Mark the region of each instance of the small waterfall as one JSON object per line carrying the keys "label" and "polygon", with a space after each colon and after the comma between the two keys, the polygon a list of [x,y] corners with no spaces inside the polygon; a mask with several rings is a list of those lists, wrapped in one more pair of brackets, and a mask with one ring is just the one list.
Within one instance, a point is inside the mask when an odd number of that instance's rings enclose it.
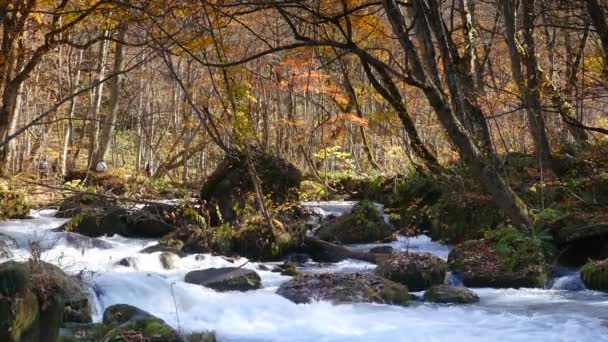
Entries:
{"label": "small waterfall", "polygon": [[450,271],[448,271],[446,275],[446,284],[450,286],[457,287],[464,287],[463,281],[462,280],[459,275],[456,274]]}

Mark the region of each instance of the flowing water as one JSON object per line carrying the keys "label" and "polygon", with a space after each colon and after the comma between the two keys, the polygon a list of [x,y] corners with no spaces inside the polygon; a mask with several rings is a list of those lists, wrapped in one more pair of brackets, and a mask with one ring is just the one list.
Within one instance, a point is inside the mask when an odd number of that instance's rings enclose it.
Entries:
{"label": "flowing water", "polygon": [[[29,241],[39,241],[43,251],[42,259],[60,266],[68,272],[80,276],[90,287],[95,306],[95,320],[100,320],[104,309],[113,304],[124,303],[134,305],[159,317],[183,332],[215,330],[220,341],[581,341],[608,341],[608,295],[583,289],[576,272],[568,269],[553,281],[552,289],[473,289],[482,298],[477,305],[457,306],[414,303],[407,307],[372,304],[335,305],[325,302],[297,305],[275,294],[277,287],[289,277],[266,271],[257,271],[262,278],[263,289],[242,293],[220,293],[200,286],[187,284],[182,280],[188,271],[212,267],[239,266],[247,261],[243,258],[233,262],[212,255],[192,255],[181,259],[175,270],[164,270],[159,261],[159,253],[147,254],[137,252],[157,242],[150,240],[117,237],[93,239],[74,234],[51,232],[66,220],[51,217],[54,211],[40,211],[30,220],[16,220],[0,223],[0,232],[11,237],[13,259],[29,258]],[[446,260],[450,247],[432,242],[427,236],[402,238],[391,244],[395,249],[432,253]],[[307,272],[371,272],[375,266],[361,261],[347,260],[339,263],[322,265],[310,263],[302,269]],[[353,203],[307,203],[320,215],[339,215],[351,209]],[[125,257],[133,257],[134,263],[130,268],[115,263]],[[351,248],[367,249],[377,245],[356,245]],[[243,267],[256,269],[259,264],[251,262]],[[450,282],[457,283],[453,276]]]}

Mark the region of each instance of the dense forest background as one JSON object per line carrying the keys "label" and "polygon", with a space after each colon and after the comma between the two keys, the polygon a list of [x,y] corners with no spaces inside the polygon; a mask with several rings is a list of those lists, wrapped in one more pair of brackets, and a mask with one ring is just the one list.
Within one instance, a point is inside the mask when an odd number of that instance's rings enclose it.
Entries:
{"label": "dense forest background", "polygon": [[1,41],[0,171],[6,176],[41,176],[62,180],[76,171],[93,170],[102,159],[115,171],[173,182],[195,182],[209,175],[225,155],[237,151],[266,151],[288,160],[314,178],[342,175],[408,174],[419,169],[434,174],[446,173],[455,164],[464,165],[514,224],[530,224],[527,205],[543,207],[542,203],[524,203],[511,189],[512,182],[504,167],[508,156],[518,153],[530,156],[541,181],[563,175],[604,148],[608,122],[605,111],[608,38],[605,1],[483,1],[479,0],[349,1],[84,1],[5,0],[0,3]]}

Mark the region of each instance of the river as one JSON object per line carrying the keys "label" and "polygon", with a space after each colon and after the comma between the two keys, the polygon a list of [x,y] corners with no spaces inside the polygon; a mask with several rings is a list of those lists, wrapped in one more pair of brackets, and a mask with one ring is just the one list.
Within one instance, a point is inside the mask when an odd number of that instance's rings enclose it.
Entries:
{"label": "river", "polygon": [[[210,330],[215,330],[220,341],[504,341],[608,341],[608,294],[586,290],[574,270],[561,270],[561,275],[550,282],[551,286],[545,289],[472,289],[480,296],[480,302],[472,305],[442,305],[414,302],[406,307],[372,304],[336,305],[324,302],[297,305],[274,293],[280,284],[291,278],[276,273],[258,270],[259,263],[249,262],[244,267],[256,270],[262,279],[263,289],[243,293],[237,292],[220,293],[200,286],[184,283],[184,276],[188,271],[214,267],[242,265],[247,259],[229,260],[219,256],[191,255],[181,259],[174,270],[164,270],[159,260],[159,253],[147,254],[138,253],[141,249],[156,244],[154,240],[116,237],[93,239],[73,234],[50,231],[64,223],[65,219],[53,218],[54,210],[34,212],[32,219],[0,222],[0,231],[13,239],[11,250],[15,259],[27,259],[29,255],[29,241],[39,241],[43,251],[42,259],[62,267],[65,271],[79,276],[88,284],[95,307],[94,320],[99,321],[104,309],[110,305],[122,303],[134,305],[159,317],[183,333]],[[451,247],[432,242],[426,235],[412,238],[401,237],[391,245],[396,249],[431,253],[446,259]],[[311,262],[302,268],[302,272],[372,272],[375,266],[362,261],[346,260],[340,263],[319,265]],[[309,205],[324,213],[338,215],[348,210],[351,203],[326,202]],[[116,264],[124,257],[132,257],[133,263],[127,267]],[[367,249],[377,245],[356,245],[354,249]],[[458,285],[458,279],[450,275],[449,282]]]}

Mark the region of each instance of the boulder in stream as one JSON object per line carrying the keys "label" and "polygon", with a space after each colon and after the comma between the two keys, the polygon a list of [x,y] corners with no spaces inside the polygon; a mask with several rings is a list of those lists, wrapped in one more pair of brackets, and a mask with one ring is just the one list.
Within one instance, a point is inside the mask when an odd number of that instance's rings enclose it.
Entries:
{"label": "boulder in stream", "polygon": [[185,277],[187,283],[205,286],[221,292],[228,291],[242,291],[242,292],[261,288],[261,277],[254,271],[249,269],[233,267],[226,267],[222,268],[212,268],[201,270],[188,272]]}
{"label": "boulder in stream", "polygon": [[479,297],[472,291],[468,289],[459,287],[454,287],[446,285],[438,285],[430,288],[425,291],[424,296],[424,300],[429,302],[445,304],[470,304],[475,303],[479,301]]}
{"label": "boulder in stream", "polygon": [[394,240],[393,233],[375,204],[370,201],[361,201],[354,206],[351,212],[330,220],[324,224],[317,230],[316,236],[322,240],[344,244],[383,242]]}
{"label": "boulder in stream", "polygon": [[161,263],[162,267],[167,270],[175,269],[179,263],[180,262],[180,258],[177,254],[170,252],[167,251],[160,254],[159,258]]}
{"label": "boulder in stream", "polygon": [[588,289],[600,291],[608,292],[608,259],[601,261],[596,261],[592,260],[583,266],[581,270],[581,278]]}
{"label": "boulder in stream", "polygon": [[445,261],[428,253],[418,253],[406,252],[402,253],[393,254],[385,260],[379,263],[376,269],[376,274],[407,286],[411,291],[420,291],[434,285],[443,284],[447,269],[447,265]]}
{"label": "boulder in stream", "polygon": [[147,312],[132,306],[124,304],[119,304],[108,307],[104,312],[103,317],[103,330],[107,331],[101,340],[102,342],[119,341],[182,342],[183,340],[176,331],[162,320],[152,315]]}
{"label": "boulder in stream", "polygon": [[540,241],[524,235],[515,228],[511,227],[505,227],[490,234],[484,239],[468,241],[455,247],[449,255],[448,260],[449,268],[461,277],[464,285],[470,287],[517,288],[524,287],[543,287],[547,279],[548,272],[541,246]]}
{"label": "boulder in stream", "polygon": [[380,303],[385,304],[406,305],[410,297],[407,287],[384,278],[372,274],[352,273],[354,274],[342,273],[326,273],[322,274],[303,275],[292,278],[291,280],[282,284],[277,291],[278,294],[296,303],[309,303],[316,300],[321,300],[330,301],[337,304],[354,303]]}
{"label": "boulder in stream", "polygon": [[31,261],[25,262],[8,261],[0,265],[0,341],[29,341],[46,340],[53,341],[57,339],[62,321],[76,321],[84,323],[91,321],[91,310],[88,300],[88,294],[85,288],[77,279],[66,274],[59,268],[48,263]]}

